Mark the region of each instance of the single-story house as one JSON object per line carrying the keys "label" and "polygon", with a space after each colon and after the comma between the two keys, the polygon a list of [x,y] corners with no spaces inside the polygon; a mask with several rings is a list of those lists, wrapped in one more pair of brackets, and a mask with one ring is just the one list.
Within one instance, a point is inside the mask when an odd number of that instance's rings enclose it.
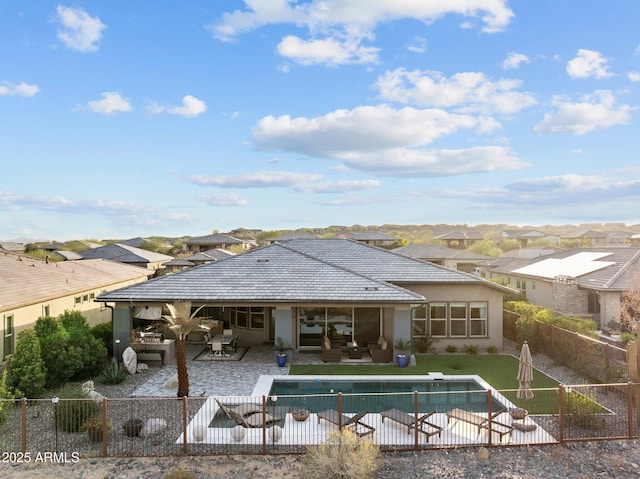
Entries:
{"label": "single-story house", "polygon": [[480,233],[465,231],[452,231],[437,236],[436,239],[440,241],[444,246],[452,248],[465,249],[475,244],[484,240],[484,235]]}
{"label": "single-story house", "polygon": [[173,257],[166,255],[119,243],[114,243],[80,252],[83,259],[106,259],[135,266],[143,267],[148,269],[154,271],[164,268],[165,263],[172,260]]}
{"label": "single-story house", "polygon": [[232,246],[240,247],[245,250],[249,249],[253,246],[253,241],[239,239],[226,234],[218,233],[214,233],[209,235],[187,239],[184,243],[187,249],[195,253],[217,248],[226,249]]}
{"label": "single-story house", "polygon": [[339,238],[350,239],[366,244],[383,247],[389,247],[401,240],[400,238],[376,231],[364,231],[347,232],[338,236]]}
{"label": "single-story house", "polygon": [[92,325],[111,320],[112,316],[105,304],[94,302],[94,298],[101,293],[147,280],[150,274],[148,269],[100,259],[57,262],[39,260],[28,256],[8,253],[0,253],[0,317],[0,331],[3,340],[0,344],[0,360],[14,353],[16,335],[19,331],[33,326],[40,316],[57,316],[68,310],[79,310],[87,319],[88,323]]}
{"label": "single-story house", "polygon": [[366,344],[383,336],[391,344],[400,339],[418,338],[427,333],[439,340],[437,346],[474,344],[480,347],[503,347],[502,305],[503,295],[517,292],[473,275],[410,258],[376,247],[345,239],[297,239],[262,247],[224,259],[99,295],[95,300],[113,305],[114,337],[127,345],[134,322],[134,312],[144,308],[160,317],[164,304],[176,301],[191,301],[194,307],[205,306],[200,312],[203,318],[219,320],[239,334],[242,341],[251,344],[273,341],[280,336],[296,350],[321,350],[325,335],[343,348],[349,343]]}
{"label": "single-story house", "polygon": [[551,244],[558,245],[561,243],[561,239],[558,235],[553,235],[537,230],[511,229],[513,230],[503,230],[500,234],[500,239],[513,239],[519,241],[522,246],[528,245],[537,240],[543,240]]}
{"label": "single-story house", "polygon": [[505,278],[510,286],[519,290],[531,302],[554,310],[556,314],[589,318],[594,320],[601,326],[606,327],[610,321],[620,322],[621,299],[624,292],[639,289],[640,247],[602,247],[600,248],[577,248],[535,258],[500,258],[483,267],[488,278]]}
{"label": "single-story house", "polygon": [[470,273],[482,262],[491,260],[492,258],[486,255],[465,250],[456,249],[430,244],[410,244],[391,250],[397,253],[405,256],[440,265],[453,269]]}

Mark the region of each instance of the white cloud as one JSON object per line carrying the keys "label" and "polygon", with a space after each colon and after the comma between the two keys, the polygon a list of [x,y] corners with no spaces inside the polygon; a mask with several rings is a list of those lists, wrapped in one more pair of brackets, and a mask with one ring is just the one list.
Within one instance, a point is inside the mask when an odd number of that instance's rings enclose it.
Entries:
{"label": "white cloud", "polygon": [[342,39],[337,37],[305,40],[290,35],[283,38],[277,47],[278,53],[282,56],[304,65],[323,64],[330,66],[334,66],[346,64],[355,64],[372,63],[377,61],[379,48],[361,46],[362,37]]}
{"label": "white cloud", "polygon": [[79,8],[66,7],[60,5],[56,8],[58,19],[62,28],[58,30],[58,38],[68,47],[72,49],[84,52],[97,51],[97,45],[103,36],[103,30],[108,27],[100,21],[99,17],[92,17],[85,11]]}
{"label": "white cloud", "polygon": [[443,108],[456,107],[462,112],[474,112],[510,114],[519,111],[536,103],[535,99],[531,94],[513,91],[521,85],[520,80],[506,79],[492,81],[479,72],[463,72],[455,74],[448,78],[438,72],[430,71],[408,71],[403,68],[385,72],[379,77],[376,83],[380,98],[391,101]]}
{"label": "white cloud", "polygon": [[306,65],[321,63],[335,66],[346,63],[376,62],[378,49],[360,45],[363,38],[373,38],[373,33],[379,24],[402,19],[414,19],[428,24],[446,15],[456,15],[480,20],[483,24],[482,31],[489,33],[503,30],[509,23],[514,15],[505,0],[465,0],[453,2],[418,1],[402,2],[395,0],[312,0],[305,1],[283,0],[277,1],[245,0],[245,9],[223,14],[220,19],[208,27],[216,38],[225,41],[233,41],[239,36],[267,25],[290,24],[309,30],[309,40],[291,36],[285,37],[278,47],[279,53]]}
{"label": "white cloud", "polygon": [[530,63],[528,56],[520,53],[511,52],[503,62],[502,66],[504,70],[513,69],[518,69],[522,63]]}
{"label": "white cloud", "polygon": [[322,175],[310,173],[304,173],[273,171],[260,171],[260,172],[232,175],[217,175],[213,176],[201,175],[190,175],[187,179],[193,183],[202,186],[212,186],[226,188],[253,188],[276,187],[296,187],[304,183],[320,180]]}
{"label": "white cloud", "polygon": [[605,90],[599,90],[590,95],[586,95],[577,103],[571,103],[556,99],[557,110],[552,113],[546,114],[543,120],[534,127],[534,132],[538,134],[561,133],[570,133],[576,135],[583,135],[591,131],[629,123],[631,119],[630,112],[636,109],[626,105],[617,106],[615,97],[611,91]]}
{"label": "white cloud", "polygon": [[452,114],[438,109],[418,109],[407,107],[397,110],[386,105],[357,107],[351,110],[337,110],[320,117],[310,118],[301,117],[293,118],[287,115],[278,117],[268,116],[261,119],[252,131],[252,136],[258,146],[265,149],[292,151],[318,157],[342,157],[353,151],[374,151],[408,145],[417,146],[430,143],[440,136],[452,134],[462,128],[475,128],[479,123],[473,116]]}
{"label": "white cloud", "polygon": [[612,73],[608,72],[607,61],[599,52],[585,49],[579,49],[576,57],[568,62],[566,68],[567,74],[572,78],[585,78],[594,77],[599,79],[612,76]]}
{"label": "white cloud", "polygon": [[365,180],[346,180],[331,182],[323,182],[302,184],[294,187],[294,191],[306,193],[351,193],[357,191],[369,190],[380,185],[380,181],[371,179]]}
{"label": "white cloud", "polygon": [[423,37],[417,36],[412,39],[410,43],[406,45],[407,50],[412,51],[410,52],[415,53],[419,54],[427,51],[427,40]]}
{"label": "white cloud", "polygon": [[190,95],[183,96],[183,101],[182,106],[178,107],[171,108],[166,111],[171,114],[175,114],[190,118],[197,116],[205,112],[207,108],[204,102],[195,97]]}
{"label": "white cloud", "polygon": [[39,92],[39,87],[35,85],[30,85],[24,82],[17,85],[9,82],[2,82],[0,85],[0,96],[18,96],[27,97],[32,96]]}
{"label": "white cloud", "polygon": [[492,146],[453,150],[424,150],[404,148],[399,148],[376,153],[355,153],[345,158],[345,164],[353,169],[369,172],[374,172],[380,175],[398,177],[429,177],[448,176],[477,173],[487,173],[495,171],[502,171],[522,169],[528,165],[504,147]]}
{"label": "white cloud", "polygon": [[341,160],[348,168],[392,176],[437,176],[516,169],[526,166],[524,162],[501,147],[481,147],[457,150],[425,150],[425,146],[440,137],[452,134],[461,129],[496,127],[490,119],[479,119],[466,115],[455,115],[439,109],[427,109],[423,110],[407,107],[397,110],[385,105],[369,107],[361,107],[351,110],[338,110],[317,118],[265,117],[253,128],[253,138],[259,148],[291,152],[322,158]]}
{"label": "white cloud", "polygon": [[103,99],[98,101],[91,101],[88,103],[88,107],[92,112],[110,115],[119,112],[128,112],[132,110],[132,107],[127,99],[123,98],[118,92],[103,92],[102,95]]}
{"label": "white cloud", "polygon": [[633,82],[640,82],[640,72],[629,72],[628,75],[628,79]]}
{"label": "white cloud", "polygon": [[241,197],[235,193],[232,192],[228,193],[223,193],[208,195],[200,195],[196,198],[203,201],[211,206],[245,206],[249,204],[249,203],[246,199]]}

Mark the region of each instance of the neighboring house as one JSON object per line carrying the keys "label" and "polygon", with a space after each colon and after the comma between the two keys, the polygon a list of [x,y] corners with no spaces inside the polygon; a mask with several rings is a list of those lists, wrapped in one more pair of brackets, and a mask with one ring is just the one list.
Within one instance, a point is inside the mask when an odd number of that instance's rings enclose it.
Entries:
{"label": "neighboring house", "polygon": [[397,237],[378,232],[362,231],[356,232],[346,232],[339,236],[339,238],[350,239],[365,244],[382,247],[388,247],[401,240]]}
{"label": "neighboring house", "polygon": [[21,330],[33,326],[40,316],[57,316],[68,310],[79,310],[86,318],[91,326],[111,319],[111,311],[103,304],[94,302],[94,298],[101,293],[147,280],[150,272],[146,269],[100,259],[62,262],[48,262],[21,255],[2,253],[0,257],[0,308],[0,331],[3,339],[0,345],[0,359],[13,354],[17,333]]}
{"label": "neighboring house", "polygon": [[174,257],[118,243],[115,243],[84,251],[79,253],[83,259],[104,259],[141,267],[154,271],[164,268],[164,263],[171,261]]}
{"label": "neighboring house", "polygon": [[181,258],[177,258],[164,264],[165,268],[170,272],[176,272],[191,267],[227,258],[235,254],[222,249],[213,249]]}
{"label": "neighboring house", "polygon": [[561,239],[572,240],[579,240],[582,246],[587,247],[604,247],[627,246],[627,239],[631,239],[634,233],[621,231],[600,231],[588,230],[586,231],[580,231],[563,235]]}
{"label": "neighboring house", "polygon": [[459,231],[455,231],[442,234],[435,238],[443,243],[442,244],[448,247],[458,249],[465,249],[474,244],[484,240],[484,236],[480,233]]}
{"label": "neighboring house", "polygon": [[174,273],[194,266],[196,264],[183,258],[176,258],[164,264],[165,272],[170,273]]}
{"label": "neighboring house", "polygon": [[430,244],[412,244],[393,249],[392,251],[408,257],[425,261],[461,271],[470,273],[482,262],[491,260],[492,258],[482,254]]}
{"label": "neighboring house", "polygon": [[25,247],[24,244],[19,243],[15,242],[11,242],[3,241],[5,242],[0,242],[0,250],[2,250],[17,253],[21,253],[25,251]]}
{"label": "neighboring house", "polygon": [[606,326],[611,321],[620,322],[621,295],[627,291],[638,289],[640,280],[640,247],[612,247],[610,248],[578,248],[532,259],[514,258],[502,258],[485,267],[488,279],[506,278],[509,285],[521,291],[530,302],[552,309],[559,315],[575,316],[591,318],[602,326]]}
{"label": "neighboring house", "polygon": [[58,250],[64,250],[68,248],[66,244],[62,243],[50,243],[52,244],[45,245],[40,248],[42,249],[51,252]]}
{"label": "neighboring house", "polygon": [[500,233],[500,239],[511,239],[519,241],[522,246],[526,246],[537,240],[542,240],[555,245],[559,245],[561,241],[560,236],[552,235],[536,230],[505,230]]}
{"label": "neighboring house", "polygon": [[314,239],[318,237],[310,233],[302,232],[288,232],[290,233],[285,233],[281,235],[267,239],[266,242],[268,244],[280,243],[291,240],[296,239]]}
{"label": "neighboring house", "polygon": [[350,240],[296,239],[259,248],[221,260],[100,295],[96,300],[113,304],[114,336],[127,344],[133,324],[132,306],[159,311],[167,303],[182,300],[192,301],[194,307],[206,305],[201,311],[203,317],[224,321],[226,328],[231,327],[245,344],[258,344],[281,337],[296,350],[320,350],[325,335],[343,346],[354,341],[361,345],[383,336],[392,344],[397,339],[407,339],[427,333],[440,340],[439,346],[473,344],[483,347],[503,345],[502,304],[504,294],[514,294],[514,290],[484,280],[479,277],[403,256],[389,251]]}
{"label": "neighboring house", "polygon": [[66,261],[80,260],[84,258],[78,253],[72,251],[68,251],[56,250],[58,251],[53,251],[51,252],[51,256],[55,256],[61,258],[65,261]]}
{"label": "neighboring house", "polygon": [[215,233],[208,235],[189,239],[184,241],[184,243],[189,251],[196,252],[203,252],[212,249],[227,249],[231,246],[239,246],[245,250],[249,249],[252,245],[250,241],[235,238],[226,234]]}
{"label": "neighboring house", "polygon": [[508,251],[504,252],[503,256],[509,257],[526,258],[534,258],[548,255],[566,250],[555,246],[545,245],[547,246],[533,246],[523,247]]}

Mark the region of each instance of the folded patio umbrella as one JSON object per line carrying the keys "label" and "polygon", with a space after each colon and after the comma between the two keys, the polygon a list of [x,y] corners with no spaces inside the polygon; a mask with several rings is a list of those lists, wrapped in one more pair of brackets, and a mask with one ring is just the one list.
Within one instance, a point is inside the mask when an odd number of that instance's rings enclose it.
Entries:
{"label": "folded patio umbrella", "polygon": [[518,375],[517,378],[519,382],[519,388],[517,392],[517,398],[525,401],[534,397],[534,395],[531,389],[531,383],[533,379],[533,370],[531,352],[526,340],[522,346],[519,361]]}

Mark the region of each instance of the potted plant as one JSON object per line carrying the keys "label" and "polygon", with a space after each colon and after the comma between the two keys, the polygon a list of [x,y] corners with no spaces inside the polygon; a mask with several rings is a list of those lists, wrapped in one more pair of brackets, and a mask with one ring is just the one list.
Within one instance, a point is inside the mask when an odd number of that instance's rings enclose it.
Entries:
{"label": "potted plant", "polygon": [[286,365],[287,353],[291,348],[287,342],[280,337],[278,337],[273,349],[277,351],[277,362],[279,367],[283,367]]}
{"label": "potted plant", "polygon": [[[103,442],[104,424],[103,420],[101,416],[92,416],[83,423],[83,429],[87,432],[90,439],[94,442]],[[112,424],[109,419],[107,422],[107,431],[111,429]]]}
{"label": "potted plant", "polygon": [[134,437],[139,436],[141,430],[145,422],[141,419],[129,419],[123,424],[123,428],[125,433],[128,437]]}
{"label": "potted plant", "polygon": [[400,338],[395,342],[398,366],[402,368],[406,367],[408,363],[408,352],[410,348],[410,342],[404,339]]}

